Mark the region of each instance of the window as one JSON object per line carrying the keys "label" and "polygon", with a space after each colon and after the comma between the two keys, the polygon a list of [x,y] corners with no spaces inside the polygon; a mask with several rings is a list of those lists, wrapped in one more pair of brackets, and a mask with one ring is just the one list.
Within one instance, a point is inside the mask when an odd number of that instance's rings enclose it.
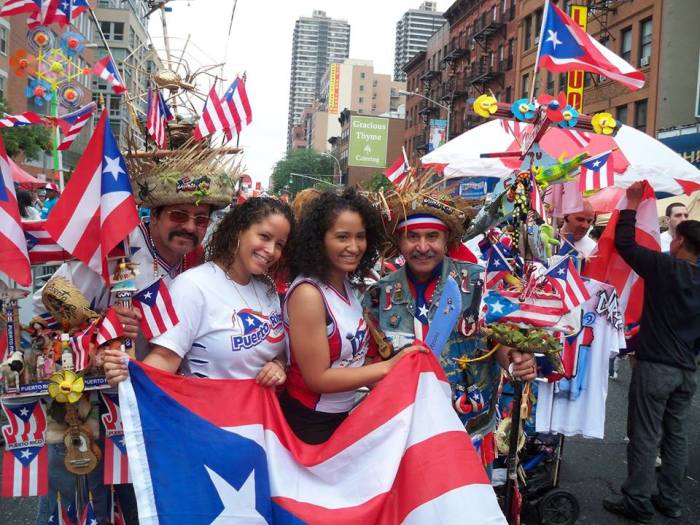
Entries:
{"label": "window", "polygon": [[621,106],[616,107],[616,119],[622,123],[623,124],[627,124],[628,109],[626,104]]}
{"label": "window", "polygon": [[568,84],[568,80],[567,73],[560,73],[558,76],[559,87],[559,91],[563,91],[567,88]]}
{"label": "window", "polygon": [[510,103],[512,102],[511,97],[512,99],[512,89],[509,85],[506,89],[505,94],[505,101],[506,103]]}
{"label": "window", "polygon": [[507,69],[511,69],[513,65],[513,59],[515,47],[515,40],[511,38],[508,42],[508,54],[507,58],[508,60],[508,64]]}
{"label": "window", "polygon": [[543,11],[542,9],[538,9],[535,14],[535,43],[537,44],[539,40],[539,36],[541,28],[542,22]]}
{"label": "window", "polygon": [[551,72],[547,72],[547,74],[546,89],[548,94],[553,94],[555,90],[554,76]]}
{"label": "window", "polygon": [[8,29],[5,27],[0,27],[0,52],[4,55],[8,54],[7,53],[7,45]]}
{"label": "window", "polygon": [[640,50],[639,54],[640,58],[640,66],[647,67],[652,51],[652,19],[650,18],[641,22],[640,27]]}
{"label": "window", "polygon": [[620,55],[626,62],[631,62],[632,38],[632,31],[631,27],[626,28],[621,31],[620,47]]}
{"label": "window", "polygon": [[360,97],[359,96],[358,101],[360,104],[364,103],[364,97]]}
{"label": "window", "polygon": [[365,79],[366,75],[365,72],[360,72],[360,77],[361,79]]}
{"label": "window", "polygon": [[506,0],[501,0],[501,12],[505,14],[507,11],[507,7],[508,1]]}
{"label": "window", "polygon": [[527,50],[531,48],[532,19],[531,16],[527,16],[524,21],[523,36],[523,50]]}
{"label": "window", "polygon": [[0,98],[4,99],[5,95],[6,77],[0,75]]}
{"label": "window", "polygon": [[359,91],[363,92],[365,87],[362,83],[359,87]]}
{"label": "window", "polygon": [[527,98],[528,96],[529,74],[525,73],[522,77],[521,93],[521,97],[519,98]]}
{"label": "window", "polygon": [[101,29],[105,36],[106,40],[118,40],[120,41],[124,39],[124,22],[106,22],[104,21],[100,23]]}
{"label": "window", "polygon": [[645,132],[647,127],[647,100],[642,100],[635,103],[634,127],[639,130]]}

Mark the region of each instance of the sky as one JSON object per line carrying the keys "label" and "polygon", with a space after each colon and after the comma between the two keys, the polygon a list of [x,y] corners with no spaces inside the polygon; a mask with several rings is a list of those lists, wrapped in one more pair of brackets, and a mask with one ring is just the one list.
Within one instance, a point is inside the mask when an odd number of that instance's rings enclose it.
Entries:
{"label": "sky", "polygon": [[[261,181],[265,188],[275,163],[285,156],[292,40],[295,21],[301,16],[311,16],[314,9],[326,11],[327,16],[348,21],[351,27],[350,58],[373,60],[376,73],[393,74],[395,24],[407,10],[418,8],[422,0],[351,0],[347,1],[319,0],[238,0],[230,39],[226,39],[234,0],[175,0],[168,5],[173,9],[166,16],[173,49],[181,49],[188,34],[190,38],[187,54],[192,61],[211,64],[225,61],[224,76],[229,82],[239,73],[247,72],[246,86],[253,113],[253,123],[241,132],[240,146],[244,148],[243,162],[254,181]],[[162,47],[162,30],[159,15],[152,15],[150,25],[151,35],[157,49]],[[444,11],[453,2],[442,0],[437,3],[438,11]],[[199,88],[203,91],[208,91],[208,79],[202,75]]]}

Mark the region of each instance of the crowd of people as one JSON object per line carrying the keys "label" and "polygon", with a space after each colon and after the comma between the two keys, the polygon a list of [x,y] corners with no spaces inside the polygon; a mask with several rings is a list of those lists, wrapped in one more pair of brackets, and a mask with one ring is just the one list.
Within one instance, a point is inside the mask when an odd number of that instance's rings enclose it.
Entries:
{"label": "crowd of people", "polygon": [[[134,262],[141,267],[135,284],[140,290],[159,277],[166,281],[180,322],[148,342],[142,337],[139,311],[115,305],[126,337],[135,340],[136,358],[156,368],[193,377],[254,379],[262,386],[278,389],[280,405],[293,432],[305,443],[323,444],[340,426],[356,403],[356,389],[377,384],[407,353],[428,351],[424,341],[448,276],[458,279],[464,310],[439,358],[452,389],[454,406],[490,474],[495,455],[494,432],[496,428],[499,385],[502,375],[529,382],[539,371],[533,354],[492,342],[476,326],[484,267],[448,256],[460,244],[469,220],[447,195],[434,199],[389,202],[392,217],[383,217],[367,198],[353,189],[303,194],[292,207],[272,197],[257,197],[233,205],[216,224],[211,221],[212,213],[231,203],[229,197],[215,194],[196,198],[172,190],[149,202],[150,214],[130,236]],[[631,209],[622,213],[617,232],[617,249],[642,278],[668,283],[668,288],[648,286],[636,365],[630,389],[629,460],[630,477],[623,487],[623,498],[604,502],[608,510],[643,520],[650,516],[652,504],[666,515],[680,513],[680,486],[685,462],[684,417],[695,388],[694,374],[700,333],[700,268],[695,264],[700,254],[700,222],[674,218],[679,206],[668,207],[673,226],[669,255],[642,249],[630,234],[639,187],[627,191]],[[75,489],[61,463],[66,448],[59,439],[50,444],[50,495],[43,498],[37,524],[43,525],[56,508],[56,489],[68,500]],[[82,263],[73,261],[64,264],[56,273],[74,283],[97,310],[109,305],[109,290],[101,279]],[[596,242],[589,236],[596,216],[587,202],[581,211],[565,217],[559,234],[584,255],[592,252]],[[128,358],[121,349],[98,349],[110,385],[116,386],[128,376]],[[87,478],[98,520],[109,515],[109,496],[99,468]],[[132,486],[120,485],[118,495],[127,524],[139,523]],[[381,253],[394,253],[404,265],[377,278]],[[652,496],[656,448],[660,435],[662,466],[657,495]],[[60,437],[66,424],[59,413],[49,411],[49,426]],[[265,323],[265,338],[247,334],[245,323]],[[34,298],[38,314],[42,310],[40,290]],[[465,367],[456,365],[462,358],[471,363]]]}

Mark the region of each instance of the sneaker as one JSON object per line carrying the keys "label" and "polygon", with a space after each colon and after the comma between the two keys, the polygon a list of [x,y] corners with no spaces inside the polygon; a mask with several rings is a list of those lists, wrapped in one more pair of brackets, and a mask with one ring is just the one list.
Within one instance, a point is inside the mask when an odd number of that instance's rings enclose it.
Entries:
{"label": "sneaker", "polygon": [[641,523],[651,523],[654,514],[642,514],[630,508],[627,503],[624,497],[610,496],[603,499],[603,505],[604,509],[610,512]]}
{"label": "sneaker", "polygon": [[663,501],[659,495],[653,494],[650,499],[653,505],[658,512],[663,515],[670,518],[677,519],[682,516],[682,512],[679,508],[675,508],[670,506]]}

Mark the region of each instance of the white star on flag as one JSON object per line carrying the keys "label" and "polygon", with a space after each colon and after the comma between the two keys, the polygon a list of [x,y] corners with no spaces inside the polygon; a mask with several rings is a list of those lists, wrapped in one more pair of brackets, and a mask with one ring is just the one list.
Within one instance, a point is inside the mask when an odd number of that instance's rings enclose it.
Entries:
{"label": "white star on flag", "polygon": [[421,305],[419,308],[419,316],[422,316],[427,317],[428,311],[429,311],[426,305]]}
{"label": "white star on flag", "polygon": [[493,313],[503,313],[503,311],[504,305],[497,301],[493,303],[492,308]]}
{"label": "white star on flag", "polygon": [[256,323],[255,322],[253,319],[249,317],[249,318],[246,319],[246,322],[251,326],[252,326]]}
{"label": "white star on flag", "polygon": [[218,474],[204,464],[204,466],[219,496],[224,508],[211,525],[223,525],[233,523],[245,523],[251,525],[262,524],[266,525],[267,523],[263,516],[259,514],[255,507],[256,503],[255,482],[255,473],[253,469],[250,474],[238,491]]}
{"label": "white star on flag", "polygon": [[20,410],[20,414],[22,417],[26,417],[29,413],[28,409],[25,407],[24,407]]}
{"label": "white star on flag", "polygon": [[31,453],[29,450],[25,450],[21,452],[21,454],[22,458],[26,459],[31,457]]}
{"label": "white star on flag", "polygon": [[118,178],[121,173],[125,173],[121,166],[119,161],[119,157],[113,158],[106,156],[103,158],[107,165],[103,171],[109,173],[113,176],[115,180]]}
{"label": "white star on flag", "polygon": [[148,293],[144,294],[144,299],[151,299],[152,297],[152,296],[151,292],[146,292]]}
{"label": "white star on flag", "polygon": [[557,32],[552,30],[548,30],[548,36],[546,40],[548,42],[552,42],[552,46],[554,50],[556,50],[556,46],[563,43],[561,42],[563,41],[558,40],[557,36]]}

